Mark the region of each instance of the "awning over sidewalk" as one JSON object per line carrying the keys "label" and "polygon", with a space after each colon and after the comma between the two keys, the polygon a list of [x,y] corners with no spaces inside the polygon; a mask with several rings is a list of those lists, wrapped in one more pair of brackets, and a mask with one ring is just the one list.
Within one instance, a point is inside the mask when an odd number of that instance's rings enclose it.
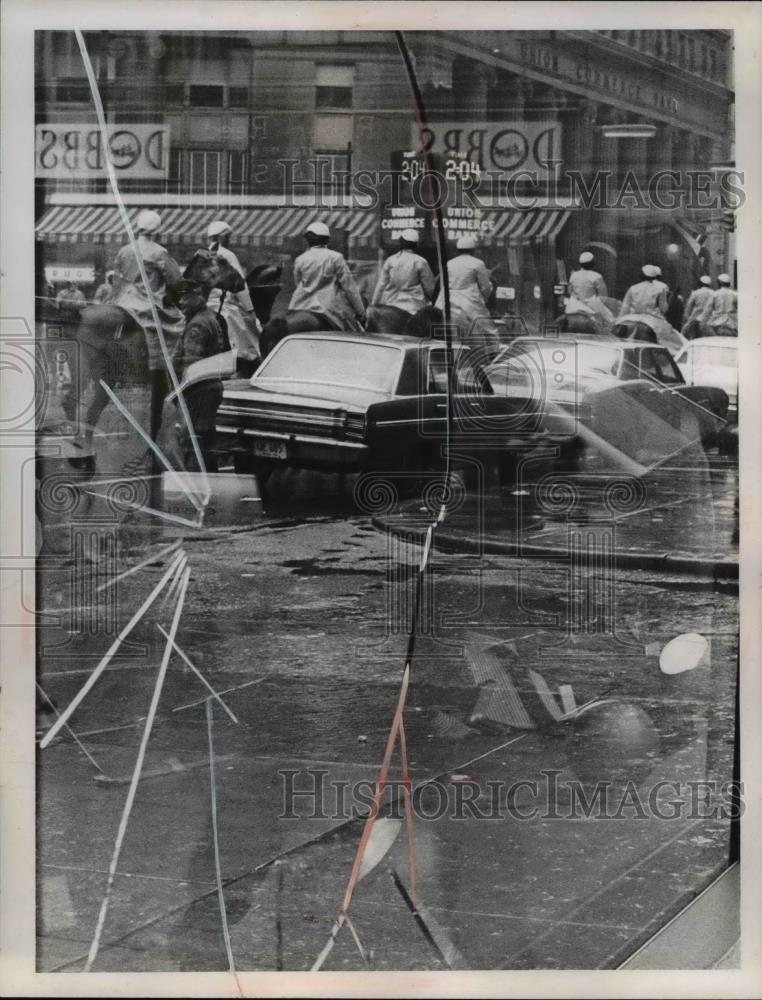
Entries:
{"label": "awning over sidewalk", "polygon": [[[161,238],[166,242],[203,245],[209,223],[216,219],[225,219],[233,229],[235,245],[252,247],[277,246],[292,240],[302,234],[309,223],[317,219],[326,223],[330,228],[347,230],[351,246],[371,246],[377,243],[378,218],[375,212],[352,209],[333,209],[321,211],[311,207],[300,206],[288,208],[217,209],[180,207],[162,210]],[[77,243],[122,244],[127,238],[119,211],[116,207],[75,205],[50,207],[36,226],[36,240],[53,243]],[[131,206],[127,210],[131,223],[135,222],[139,209]]]}
{"label": "awning over sidewalk", "polygon": [[529,243],[554,240],[566,223],[570,215],[570,210],[538,208],[524,210],[520,209],[512,210],[508,209],[492,212],[495,219],[495,227],[489,234],[490,242]]}

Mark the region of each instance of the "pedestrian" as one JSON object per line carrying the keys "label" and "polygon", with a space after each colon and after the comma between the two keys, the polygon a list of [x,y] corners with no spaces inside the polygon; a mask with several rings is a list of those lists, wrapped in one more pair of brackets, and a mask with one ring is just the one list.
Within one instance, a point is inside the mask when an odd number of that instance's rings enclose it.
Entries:
{"label": "pedestrian", "polygon": [[582,312],[592,314],[597,327],[601,333],[611,332],[615,317],[602,300],[607,296],[607,289],[603,277],[594,267],[594,255],[587,250],[579,256],[579,268],[570,275],[568,284],[569,296],[565,304],[565,315]]}
{"label": "pedestrian", "polygon": [[[330,231],[323,222],[313,222],[307,228],[304,235],[309,248],[296,259],[293,272],[295,287],[289,303],[287,318],[290,332],[296,332],[301,329],[321,329],[359,331],[363,329],[366,317],[364,305],[355,281],[342,254],[329,248]],[[312,317],[297,317],[294,313],[309,313]]]}
{"label": "pedestrian", "polygon": [[653,265],[647,264],[642,267],[643,280],[633,285],[628,288],[621,306],[619,317],[621,319],[629,314],[641,314],[650,315],[663,320],[668,306],[667,295],[667,286],[662,282],[658,280],[658,269]]}
{"label": "pedestrian", "polygon": [[96,290],[93,297],[93,302],[98,304],[110,301],[113,291],[113,285],[114,271],[110,270],[105,273],[103,284],[102,282]]}
{"label": "pedestrian", "polygon": [[399,313],[401,325],[406,324],[413,315],[429,304],[435,285],[434,276],[426,260],[415,251],[419,242],[418,233],[412,229],[406,229],[401,232],[399,239],[399,250],[386,259],[383,265],[371,302],[372,306],[383,306]]}
{"label": "pedestrian", "polygon": [[212,288],[208,300],[208,307],[224,319],[230,343],[236,354],[238,372],[244,377],[250,377],[260,362],[260,337],[262,329],[253,306],[244,271],[236,255],[229,247],[233,229],[225,220],[214,220],[207,229],[208,248],[237,274],[243,287],[236,291],[227,290],[217,287]]}
{"label": "pedestrian", "polygon": [[683,319],[682,334],[688,339],[693,339],[703,335],[701,320],[702,315],[713,298],[712,279],[707,275],[702,275],[699,279],[698,287],[691,292],[686,303]]}
{"label": "pedestrian", "polygon": [[737,309],[737,293],[731,286],[731,280],[729,275],[724,273],[719,275],[717,279],[719,287],[712,295],[712,299],[706,304],[701,320],[711,331],[712,335],[725,336],[738,336]]}
{"label": "pedestrian", "polygon": [[[447,270],[452,321],[458,328],[463,341],[480,351],[483,360],[497,352],[500,346],[497,328],[491,317],[487,305],[492,293],[492,284],[489,272],[484,263],[475,253],[477,246],[475,237],[467,235],[459,237],[456,244],[457,255],[447,262]],[[436,301],[437,308],[444,311],[444,288],[442,288]]]}
{"label": "pedestrian", "polygon": [[61,289],[56,296],[56,306],[63,316],[70,318],[76,318],[88,302],[81,290],[75,283],[71,282]]}
{"label": "pedestrian", "polygon": [[[185,320],[184,330],[177,344],[174,361],[180,382],[187,378],[189,367],[196,362],[219,353],[223,350],[223,334],[218,318],[208,305],[209,287],[199,282],[184,279],[179,292],[179,301]],[[195,434],[208,471],[217,471],[218,465],[214,447],[216,414],[223,395],[223,386],[220,378],[206,379],[183,390],[184,398]],[[188,428],[181,422],[181,444],[187,469],[197,469],[197,463]]]}

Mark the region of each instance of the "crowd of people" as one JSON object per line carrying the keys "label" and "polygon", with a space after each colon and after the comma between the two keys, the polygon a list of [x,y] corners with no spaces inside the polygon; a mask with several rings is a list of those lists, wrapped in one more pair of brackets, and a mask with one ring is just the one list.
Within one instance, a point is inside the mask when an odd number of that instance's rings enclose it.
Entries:
{"label": "crowd of people", "polygon": [[606,285],[602,276],[594,267],[594,255],[587,250],[579,256],[579,268],[570,275],[565,310],[567,316],[580,314],[588,316],[598,332],[609,333],[616,323],[632,318],[647,317],[657,334],[664,325],[676,325],[687,339],[710,335],[737,335],[737,294],[727,273],[717,277],[718,289],[712,289],[712,279],[707,275],[700,276],[697,288],[692,291],[684,305],[678,290],[671,291],[662,278],[661,268],[652,264],[644,264],[641,270],[642,279],[628,288],[616,314],[610,308]]}
{"label": "crowd of people", "polygon": [[[328,246],[332,234],[322,221],[310,222],[303,235],[308,248],[293,262],[294,287],[286,312],[269,320],[263,329],[252,302],[243,267],[230,246],[234,231],[224,219],[214,220],[207,229],[207,246],[194,257],[202,256],[207,266],[182,268],[158,241],[162,223],[159,213],[146,209],[138,213],[135,225],[136,237],[118,251],[113,267],[94,295],[95,310],[83,312],[83,324],[113,330],[130,320],[144,333],[152,392],[158,411],[169,390],[167,361],[170,357],[181,382],[194,362],[233,348],[239,375],[249,377],[278,340],[289,333],[320,330],[390,332],[435,336],[444,323],[445,286],[439,287],[430,266],[419,251],[419,235],[414,229],[401,231],[397,249],[382,264],[367,306],[344,255]],[[569,279],[564,314],[586,316],[597,333],[608,333],[621,320],[645,317],[658,335],[659,324],[669,325],[675,300],[656,265],[643,265],[641,280],[629,287],[621,304],[608,297],[605,281],[595,266],[594,254],[585,250]],[[478,252],[476,238],[463,234],[446,266],[451,322],[461,337],[489,356],[500,348],[497,328],[488,308],[494,289],[491,274]],[[686,338],[716,333],[737,334],[737,297],[728,275],[721,274],[715,291],[710,277],[702,275],[684,307],[682,330]],[[221,382],[189,395],[193,421],[200,438],[213,434],[213,420],[222,390]],[[56,299],[60,307],[83,309],[84,297],[78,290],[64,289]]]}

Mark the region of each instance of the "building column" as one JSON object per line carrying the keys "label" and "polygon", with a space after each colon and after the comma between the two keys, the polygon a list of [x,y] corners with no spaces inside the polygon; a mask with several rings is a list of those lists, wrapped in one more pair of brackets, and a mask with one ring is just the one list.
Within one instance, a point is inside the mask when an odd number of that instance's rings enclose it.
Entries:
{"label": "building column", "polygon": [[[571,109],[564,127],[562,175],[568,175],[568,171],[578,171],[588,190],[593,185],[595,166],[595,130],[599,108],[598,103],[588,100],[581,100],[575,109]],[[562,237],[566,245],[567,265],[576,261],[585,244],[592,239],[592,223],[594,208],[582,208],[577,210],[573,210]],[[565,178],[560,190],[574,193],[574,187]]]}

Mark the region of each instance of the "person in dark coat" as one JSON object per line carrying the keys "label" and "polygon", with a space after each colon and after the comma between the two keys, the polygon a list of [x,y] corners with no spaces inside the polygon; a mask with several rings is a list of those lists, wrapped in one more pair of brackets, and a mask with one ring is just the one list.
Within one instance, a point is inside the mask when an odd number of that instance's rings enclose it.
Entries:
{"label": "person in dark coat", "polygon": [[[184,280],[179,291],[179,304],[186,321],[184,329],[176,347],[174,363],[178,378],[181,384],[187,377],[189,367],[196,362],[222,352],[224,348],[222,331],[216,316],[208,306],[209,287],[201,283]],[[214,451],[216,414],[223,395],[222,381],[218,378],[205,380],[184,390],[184,397],[202,455],[208,471],[217,471],[217,457]],[[187,469],[197,469],[195,453],[188,429],[183,424],[182,443]]]}

